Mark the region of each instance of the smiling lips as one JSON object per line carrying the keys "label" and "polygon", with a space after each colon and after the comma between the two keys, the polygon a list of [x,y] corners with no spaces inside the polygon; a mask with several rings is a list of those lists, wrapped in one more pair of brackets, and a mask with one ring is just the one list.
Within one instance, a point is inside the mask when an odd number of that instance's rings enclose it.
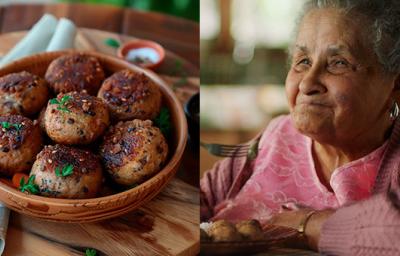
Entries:
{"label": "smiling lips", "polygon": [[298,100],[297,102],[296,100],[296,105],[305,105],[319,107],[330,107],[332,106],[324,101],[318,100]]}

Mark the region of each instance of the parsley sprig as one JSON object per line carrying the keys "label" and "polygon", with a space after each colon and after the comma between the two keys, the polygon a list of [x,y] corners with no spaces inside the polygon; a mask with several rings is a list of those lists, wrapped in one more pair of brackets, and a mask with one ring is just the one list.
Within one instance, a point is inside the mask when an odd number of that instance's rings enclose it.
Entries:
{"label": "parsley sprig", "polygon": [[0,123],[2,127],[3,128],[7,130],[13,127],[18,131],[20,131],[21,130],[23,125],[21,124],[19,124],[15,123],[15,124],[7,122],[0,122]]}
{"label": "parsley sprig", "polygon": [[61,170],[60,172],[60,167],[56,167],[55,172],[56,176],[59,177],[65,177],[71,175],[73,172],[73,168],[74,168],[72,164],[66,164]]}
{"label": "parsley sprig", "polygon": [[97,255],[97,251],[94,249],[92,249],[88,248],[87,250],[86,248],[85,255],[86,256],[96,256]]}
{"label": "parsley sprig", "polygon": [[116,39],[110,38],[108,38],[104,40],[104,44],[108,45],[109,46],[114,48],[118,48],[120,45],[120,44]]}
{"label": "parsley sprig", "polygon": [[159,114],[154,120],[155,125],[159,128],[165,137],[168,137],[170,133],[171,129],[171,125],[170,114],[168,108],[164,107],[160,110],[160,112]]}
{"label": "parsley sprig", "polygon": [[50,100],[50,104],[56,104],[58,105],[57,110],[60,110],[66,112],[70,112],[70,110],[66,107],[66,103],[71,99],[71,96],[67,95],[65,95],[61,98],[60,102],[57,98],[54,98]]}
{"label": "parsley sprig", "polygon": [[25,185],[25,180],[23,176],[20,181],[20,186],[19,188],[21,192],[23,192],[27,191],[31,194],[38,194],[40,190],[38,185],[34,183],[35,175],[31,175],[33,176],[30,176],[26,184]]}

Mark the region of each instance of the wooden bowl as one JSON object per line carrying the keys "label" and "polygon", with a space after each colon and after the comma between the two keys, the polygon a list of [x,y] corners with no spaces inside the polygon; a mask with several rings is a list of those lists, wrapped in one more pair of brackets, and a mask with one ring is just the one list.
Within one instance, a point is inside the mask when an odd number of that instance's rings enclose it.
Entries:
{"label": "wooden bowl", "polygon": [[[83,52],[95,57],[99,60],[108,76],[117,71],[128,68],[135,71],[143,72],[156,82],[159,86],[163,95],[163,104],[168,107],[170,111],[173,130],[169,145],[170,149],[170,154],[169,159],[165,166],[161,171],[145,182],[134,188],[118,193],[107,196],[88,199],[58,199],[26,194],[19,191],[0,181],[0,200],[11,209],[23,214],[51,221],[62,222],[90,222],[102,220],[118,216],[135,209],[139,207],[157,195],[173,176],[176,172],[183,154],[186,143],[187,135],[187,126],[185,116],[181,105],[172,91],[155,73],[145,70],[121,60],[117,58],[94,52]],[[13,72],[27,71],[43,77],[50,62],[60,56],[73,51],[61,51],[59,52],[53,52],[37,54],[16,61],[0,69],[0,77]]]}

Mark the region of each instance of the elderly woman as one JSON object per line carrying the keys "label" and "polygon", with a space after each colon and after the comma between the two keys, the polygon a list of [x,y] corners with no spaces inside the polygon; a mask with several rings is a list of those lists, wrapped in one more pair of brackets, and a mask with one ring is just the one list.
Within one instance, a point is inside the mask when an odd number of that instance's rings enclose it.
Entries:
{"label": "elderly woman", "polygon": [[272,121],[260,137],[257,157],[253,159],[238,158],[226,159],[216,164],[201,180],[202,220],[228,219],[232,221],[255,218],[263,222],[295,228],[304,233],[308,245],[312,248],[329,254],[348,255],[400,255],[400,178],[400,126],[398,101],[400,94],[400,2],[393,0],[331,0],[321,1],[314,0],[306,4],[305,12],[300,21],[295,42],[291,48],[291,64],[286,83],[286,91],[291,115],[279,117]]}

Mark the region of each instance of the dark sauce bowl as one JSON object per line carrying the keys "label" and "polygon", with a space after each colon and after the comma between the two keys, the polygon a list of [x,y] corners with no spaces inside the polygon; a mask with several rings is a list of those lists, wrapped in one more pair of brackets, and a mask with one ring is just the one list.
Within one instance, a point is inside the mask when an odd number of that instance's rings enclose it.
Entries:
{"label": "dark sauce bowl", "polygon": [[189,142],[190,142],[193,149],[197,150],[199,146],[200,134],[199,128],[200,124],[200,93],[198,92],[191,97],[186,104],[185,103],[184,109],[188,124],[189,132]]}

